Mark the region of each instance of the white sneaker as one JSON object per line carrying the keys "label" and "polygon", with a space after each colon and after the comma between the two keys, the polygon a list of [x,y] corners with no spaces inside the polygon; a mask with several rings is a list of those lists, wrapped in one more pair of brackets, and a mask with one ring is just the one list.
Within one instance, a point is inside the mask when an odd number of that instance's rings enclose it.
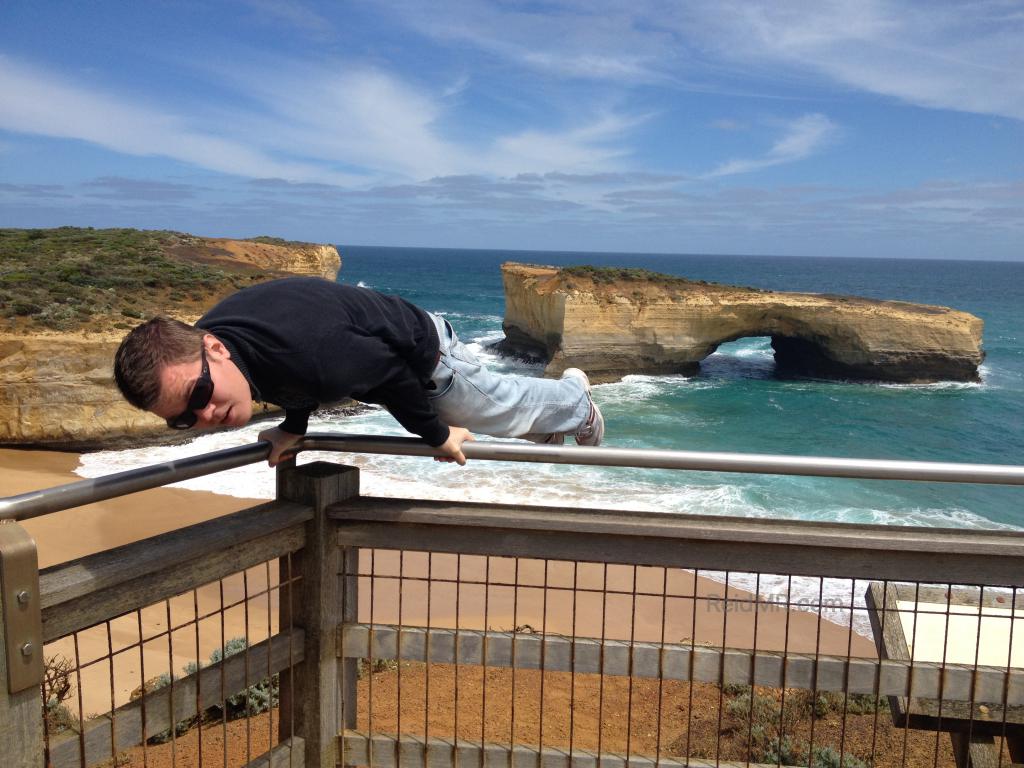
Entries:
{"label": "white sneaker", "polygon": [[603,439],[605,429],[603,415],[591,396],[591,386],[588,377],[585,372],[577,368],[567,368],[560,378],[577,378],[581,380],[590,402],[590,413],[584,425],[574,436],[578,445],[595,447],[600,445]]}

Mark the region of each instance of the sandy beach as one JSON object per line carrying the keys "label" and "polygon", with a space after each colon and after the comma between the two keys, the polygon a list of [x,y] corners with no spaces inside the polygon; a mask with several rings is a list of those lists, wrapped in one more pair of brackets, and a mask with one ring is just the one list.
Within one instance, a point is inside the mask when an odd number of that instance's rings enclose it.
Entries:
{"label": "sandy beach", "polygon": [[[257,503],[251,500],[171,488],[158,488],[28,520],[21,523],[37,541],[40,569],[237,511]],[[79,454],[48,451],[0,449],[0,498],[74,482],[84,479],[73,473],[79,462]]]}

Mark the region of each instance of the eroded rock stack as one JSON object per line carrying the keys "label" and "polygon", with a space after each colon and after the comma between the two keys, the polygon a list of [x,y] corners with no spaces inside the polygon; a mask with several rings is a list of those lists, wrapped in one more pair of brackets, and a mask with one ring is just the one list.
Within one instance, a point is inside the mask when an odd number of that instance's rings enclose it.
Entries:
{"label": "eroded rock stack", "polygon": [[545,375],[556,376],[569,366],[585,369],[594,381],[612,381],[628,374],[692,374],[720,344],[744,337],[771,337],[778,369],[809,376],[898,382],[975,381],[984,355],[981,349],[983,321],[972,314],[945,307],[835,295],[768,291],[700,282],[630,270],[549,267],[506,262],[502,267],[506,301],[504,348],[542,356],[548,363]]}

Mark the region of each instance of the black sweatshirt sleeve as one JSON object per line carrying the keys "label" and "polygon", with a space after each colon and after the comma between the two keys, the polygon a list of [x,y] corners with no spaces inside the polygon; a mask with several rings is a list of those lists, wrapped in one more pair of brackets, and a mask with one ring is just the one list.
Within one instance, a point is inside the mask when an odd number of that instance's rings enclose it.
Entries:
{"label": "black sweatshirt sleeve", "polygon": [[308,428],[308,420],[312,412],[310,409],[299,409],[285,408],[286,419],[279,426],[280,429],[291,434],[300,435],[304,435]]}

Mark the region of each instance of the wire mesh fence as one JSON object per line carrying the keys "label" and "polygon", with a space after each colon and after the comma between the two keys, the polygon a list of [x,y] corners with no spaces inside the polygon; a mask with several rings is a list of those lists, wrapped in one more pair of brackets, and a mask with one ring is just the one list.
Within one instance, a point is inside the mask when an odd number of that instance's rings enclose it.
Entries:
{"label": "wire mesh fence", "polygon": [[1024,599],[1014,587],[952,585],[584,561],[473,555],[373,548],[350,560],[345,578],[358,582],[359,622],[345,627],[342,654],[356,661],[359,717],[346,735],[347,765],[545,765],[723,763],[828,766],[948,766],[972,764],[1006,765],[1023,760],[1024,692],[1020,675],[1024,645]]}
{"label": "wire mesh fence", "polygon": [[290,556],[256,566],[81,630],[44,646],[47,674],[43,687],[44,733],[48,765],[85,766],[103,764],[122,766],[200,765],[242,766],[271,749],[291,728],[279,719],[280,678],[275,660],[284,656],[290,666],[295,656],[290,634],[280,627],[282,593],[287,601],[299,579],[290,569]]}

